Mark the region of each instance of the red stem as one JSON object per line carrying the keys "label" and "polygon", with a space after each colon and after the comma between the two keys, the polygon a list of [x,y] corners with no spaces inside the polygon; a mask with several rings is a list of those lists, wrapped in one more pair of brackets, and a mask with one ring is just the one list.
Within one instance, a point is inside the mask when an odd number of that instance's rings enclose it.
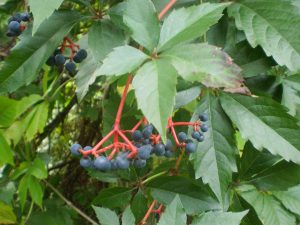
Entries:
{"label": "red stem", "polygon": [[176,2],[178,0],[171,0],[162,10],[159,15],[158,18],[161,19],[167,12]]}
{"label": "red stem", "polygon": [[148,210],[143,218],[139,224],[140,225],[144,225],[149,217],[154,207],[157,202],[158,201],[154,200],[148,209]]}

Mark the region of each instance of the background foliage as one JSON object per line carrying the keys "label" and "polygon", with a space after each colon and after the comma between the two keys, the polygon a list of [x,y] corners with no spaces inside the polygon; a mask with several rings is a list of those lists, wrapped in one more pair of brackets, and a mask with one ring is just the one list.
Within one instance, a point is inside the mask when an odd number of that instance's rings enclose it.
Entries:
{"label": "background foliage", "polygon": [[[300,225],[300,105],[300,6],[298,0],[237,0],[233,2],[217,0],[178,0],[171,10],[162,18],[157,17],[169,0],[100,0],[64,0],[38,1],[0,0],[0,224],[24,224],[67,225],[100,223],[104,225],[131,225],[140,223],[153,199],[165,206],[160,219],[151,214],[148,224],[171,225],[207,225],[211,224],[234,225]],[[167,120],[171,116],[177,121],[195,121],[201,111],[209,115],[209,130],[204,143],[199,143],[195,153],[181,155],[179,148],[174,158],[168,159],[153,157],[144,169],[131,168],[125,171],[104,172],[82,169],[77,158],[71,157],[69,146],[77,141],[83,145],[93,145],[111,130],[128,74],[134,74],[122,117],[122,128],[129,129],[144,115],[157,128],[165,141]],[[75,78],[44,64],[65,37],[69,36],[88,52],[88,58],[81,64]],[[31,10],[33,19],[19,38],[6,38],[7,21],[15,12]],[[180,165],[175,169],[177,160],[182,157]]]}

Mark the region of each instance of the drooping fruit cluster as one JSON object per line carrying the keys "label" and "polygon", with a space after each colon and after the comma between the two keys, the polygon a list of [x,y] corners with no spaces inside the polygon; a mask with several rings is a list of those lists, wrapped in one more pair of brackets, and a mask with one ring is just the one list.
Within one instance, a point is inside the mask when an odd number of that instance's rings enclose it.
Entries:
{"label": "drooping fruit cluster", "polygon": [[[137,168],[142,168],[146,166],[147,161],[152,155],[168,157],[173,157],[176,147],[184,148],[186,153],[192,153],[196,151],[197,146],[194,142],[204,142],[204,132],[208,132],[208,125],[203,123],[207,121],[208,117],[205,113],[201,113],[198,120],[194,122],[173,122],[171,118],[169,119],[167,128],[168,132],[172,137],[175,143],[174,145],[170,137],[165,143],[162,142],[161,137],[151,123],[150,125],[145,118],[141,119],[137,125],[131,130],[120,130],[116,128],[113,130],[98,143],[95,147],[87,146],[83,148],[78,144],[73,144],[70,149],[71,153],[75,156],[83,155],[80,161],[80,165],[85,168],[96,169],[96,170],[105,171],[120,169],[128,169],[131,165]],[[193,126],[193,131],[190,139],[185,132],[180,132],[176,135],[175,126]],[[114,138],[114,143],[107,146],[100,148],[106,140],[113,136]],[[103,153],[107,152],[110,151],[108,156],[103,155]],[[118,137],[122,138],[124,142],[119,142]],[[143,123],[144,125],[142,129],[138,129]],[[127,136],[130,136],[130,141]]]}
{"label": "drooping fruit cluster", "polygon": [[17,13],[13,16],[9,18],[8,23],[8,30],[6,33],[7,36],[10,37],[15,37],[19,36],[26,27],[23,23],[24,22],[28,22],[30,19],[30,15],[28,12],[25,12],[21,13]]}
{"label": "drooping fruit cluster", "polygon": [[[62,71],[64,67],[68,73],[72,76],[73,76],[77,73],[76,67],[77,69],[76,63],[81,63],[83,60],[87,58],[87,51],[83,49],[80,49],[80,46],[74,43],[73,42],[70,38],[66,37],[65,37],[62,44],[59,48],[54,51],[53,55],[49,57],[46,63],[49,66],[57,66],[58,69]],[[64,54],[67,47],[71,50],[71,55],[69,56],[65,56]]]}

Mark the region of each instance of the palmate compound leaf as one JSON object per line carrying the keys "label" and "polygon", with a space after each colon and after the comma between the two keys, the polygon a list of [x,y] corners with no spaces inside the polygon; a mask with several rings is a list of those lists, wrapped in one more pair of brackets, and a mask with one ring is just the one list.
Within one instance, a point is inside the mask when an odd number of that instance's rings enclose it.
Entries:
{"label": "palmate compound leaf", "polygon": [[171,115],[175,104],[176,87],[177,79],[177,72],[168,61],[163,59],[159,59],[148,62],[141,67],[137,72],[134,78],[132,83],[135,90],[138,106],[142,111],[145,116],[155,127],[161,135],[164,142],[166,139],[166,128],[168,119]]}
{"label": "palmate compound leaf", "polygon": [[278,103],[266,97],[262,97],[254,98],[240,95],[224,94],[221,97],[221,104],[226,113],[237,127],[244,139],[249,139],[255,148],[259,150],[266,149],[275,155],[279,155],[288,161],[291,161],[300,164],[300,128],[297,124],[298,121],[287,113],[286,109]]}
{"label": "palmate compound leaf", "polygon": [[233,63],[231,58],[227,54],[216,47],[206,44],[187,44],[185,45],[180,45],[173,48],[164,52],[161,56],[169,59],[178,72],[184,79],[192,82],[196,81],[201,82],[205,85],[209,87],[220,88],[218,87],[235,88],[240,87],[243,81],[241,74],[240,76],[241,69],[237,65]]}
{"label": "palmate compound leaf", "polygon": [[191,155],[191,159],[193,162],[195,173],[195,179],[202,178],[203,182],[208,184],[214,192],[224,209],[227,209],[226,202],[226,198],[228,198],[228,188],[232,180],[232,173],[237,171],[237,168],[235,160],[236,145],[234,135],[234,130],[228,117],[227,117],[220,104],[219,98],[208,93],[207,95],[202,98],[192,118],[192,121],[197,120],[200,113],[204,112],[208,115],[209,119],[206,123],[209,127],[209,131],[205,135],[205,141],[199,143],[197,147],[198,149],[195,153]]}
{"label": "palmate compound leaf", "polygon": [[261,192],[253,186],[249,185],[244,185],[237,188],[237,193],[253,207],[257,215],[264,225],[296,225],[296,221],[295,217],[291,213],[284,209],[280,203],[272,196],[265,192]]}
{"label": "palmate compound leaf", "polygon": [[162,51],[181,43],[185,42],[190,41],[204,34],[209,28],[209,27],[218,22],[222,15],[222,11],[231,3],[221,3],[215,4],[205,3],[197,6],[193,6],[186,8],[182,8],[175,10],[165,19],[161,30],[159,43],[158,46],[158,51]]}
{"label": "palmate compound leaf", "polygon": [[123,20],[125,24],[129,27],[132,32],[132,38],[138,43],[142,46],[151,51],[157,46],[159,38],[160,27],[158,17],[154,6],[151,0],[128,0],[126,3],[126,8],[124,12]]}
{"label": "palmate compound leaf", "polygon": [[248,213],[248,211],[238,212],[239,213],[227,212],[212,212],[212,211],[200,215],[199,217],[194,219],[191,225],[239,225],[244,216]]}
{"label": "palmate compound leaf", "polygon": [[62,4],[63,0],[50,0],[52,1],[44,0],[38,0],[40,1],[33,0],[29,0],[29,6],[34,18],[33,25],[33,29],[32,31],[34,35],[35,33],[44,20],[48,18],[54,11],[54,10],[58,9],[61,4]]}
{"label": "palmate compound leaf", "polygon": [[62,40],[64,36],[68,33],[72,26],[82,18],[77,12],[55,12],[49,19],[45,21],[33,37],[31,35],[31,29],[27,27],[21,40],[9,55],[0,71],[0,93],[12,92],[24,85],[28,84],[36,78],[39,70],[46,61],[50,55],[52,55],[54,51]]}
{"label": "palmate compound leaf", "polygon": [[245,32],[247,38],[252,47],[256,47],[258,45],[262,46],[267,55],[272,55],[278,64],[287,66],[290,70],[295,71],[300,70],[300,43],[298,38],[300,35],[300,10],[292,4],[292,2],[288,0],[238,0],[228,8],[229,16],[233,16],[235,19],[237,27]]}

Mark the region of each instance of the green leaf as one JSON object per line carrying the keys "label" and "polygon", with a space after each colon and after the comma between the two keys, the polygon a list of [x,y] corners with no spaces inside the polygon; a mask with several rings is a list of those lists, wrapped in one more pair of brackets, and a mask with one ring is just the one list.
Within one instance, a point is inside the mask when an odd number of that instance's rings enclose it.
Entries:
{"label": "green leaf", "polygon": [[149,122],[153,124],[160,134],[161,134],[163,141],[166,139],[166,128],[168,120],[172,113],[175,103],[176,88],[177,78],[177,74],[175,70],[169,63],[164,60],[155,60],[145,64],[138,70],[136,75],[134,78],[132,83],[134,87],[138,105]]}
{"label": "green leaf", "polygon": [[33,162],[29,169],[28,173],[34,176],[39,179],[43,179],[47,178],[47,169],[45,164],[41,159],[37,157]]}
{"label": "green leaf", "polygon": [[187,216],[183,208],[182,204],[178,195],[176,195],[173,201],[167,206],[160,219],[158,225],[186,225],[187,220]]}
{"label": "green leaf", "polygon": [[30,177],[30,175],[27,175],[23,176],[19,183],[18,190],[18,194],[19,198],[22,211],[24,210],[24,206],[26,202],[28,191],[28,185]]}
{"label": "green leaf", "polygon": [[142,46],[151,51],[157,46],[159,38],[160,27],[158,17],[154,6],[151,0],[128,0],[123,19],[125,24],[129,27],[132,33],[132,38],[138,43]]}
{"label": "green leaf", "polygon": [[280,200],[283,205],[289,210],[294,213],[298,215],[300,215],[300,185],[297,185],[285,191],[274,192],[275,197]]}
{"label": "green leaf", "polygon": [[271,99],[263,97],[254,98],[246,96],[224,94],[221,98],[221,104],[226,113],[239,129],[241,134],[244,139],[249,139],[257,150],[261,150],[265,148],[273,154],[282,156],[285,160],[294,162],[300,164],[300,138],[296,138],[300,136],[300,129],[297,124],[297,120],[288,114],[282,106]]}
{"label": "green leaf", "polygon": [[130,205],[132,211],[135,217],[136,222],[137,221],[141,221],[144,216],[146,213],[148,208],[147,207],[147,199],[143,193],[143,192],[140,188],[139,190],[134,197]]}
{"label": "green leaf", "polygon": [[125,37],[122,30],[118,29],[111,21],[107,20],[101,20],[100,22],[96,22],[89,30],[88,37],[88,42],[89,48],[91,51],[96,61],[102,61],[107,55],[109,53],[116,47],[121,46],[125,44]]}
{"label": "green leaf", "polygon": [[132,190],[131,188],[121,187],[113,187],[111,188],[107,188],[102,190],[93,201],[93,205],[100,205],[107,208],[120,208],[127,205],[129,202],[131,198],[131,194]]}
{"label": "green leaf", "polygon": [[272,1],[268,0],[238,0],[228,8],[229,15],[234,17],[238,28],[239,29],[244,31],[248,40],[252,47],[256,47],[258,45],[262,46],[267,55],[272,55],[278,64],[287,66],[290,70],[295,71],[300,69],[300,64],[298,63],[300,59],[300,44],[297,39],[300,35],[300,25],[299,21],[300,15],[299,9],[292,5],[291,1],[281,0],[276,0]]}
{"label": "green leaf", "polygon": [[200,95],[201,91],[200,87],[198,86],[194,87],[192,87],[188,89],[178,92],[177,92],[176,96],[175,105],[175,107],[173,108],[178,109],[183,106],[191,102],[197,98]]}
{"label": "green leaf", "polygon": [[135,225],[135,218],[131,210],[130,206],[129,205],[125,210],[122,217],[122,225]]}
{"label": "green leaf", "polygon": [[13,152],[6,140],[2,135],[0,132],[0,153],[1,157],[0,158],[0,165],[3,164],[8,163],[12,165],[14,165]]}
{"label": "green leaf", "polygon": [[15,213],[14,213],[12,208],[11,206],[4,203],[0,201],[0,224],[16,224],[17,219]]}
{"label": "green leaf", "polygon": [[7,58],[3,66],[0,71],[1,75],[0,80],[0,93],[12,92],[24,85],[28,84],[35,79],[40,69],[61,42],[64,36],[68,33],[72,26],[82,18],[79,13],[71,12],[56,12],[50,17],[36,33],[33,38],[31,35],[31,29],[27,28],[23,34],[22,39]]}
{"label": "green leaf", "polygon": [[283,84],[282,103],[282,104],[286,106],[289,110],[289,113],[294,116],[296,116],[299,120],[300,118],[300,75],[298,74],[296,74],[283,79],[282,86]]}
{"label": "green leaf", "polygon": [[29,175],[28,183],[28,187],[30,195],[32,199],[35,203],[41,207],[42,207],[43,194],[43,190],[39,182],[36,177],[30,176]]}
{"label": "green leaf", "polygon": [[119,219],[116,213],[113,211],[112,210],[100,207],[93,206],[93,208],[99,221],[101,225],[119,225]]}
{"label": "green leaf", "polygon": [[218,22],[222,15],[222,11],[231,3],[223,3],[215,4],[205,3],[198,6],[193,6],[186,8],[182,8],[175,10],[165,19],[161,30],[159,43],[158,48],[159,52],[165,50],[171,47],[184,42],[190,41],[204,34],[208,30],[210,26]]}
{"label": "green leaf", "polygon": [[208,212],[201,215],[200,216],[200,217],[193,220],[192,225],[235,225],[239,225],[244,216],[248,213],[248,211],[244,211],[244,212],[235,213],[231,212]]}
{"label": "green leaf", "polygon": [[200,185],[195,183],[188,179],[183,177],[174,176],[170,177],[163,176],[161,177],[149,182],[147,185],[147,187],[151,188],[151,194],[155,200],[156,199],[164,204],[169,204],[173,200],[176,195],[178,195],[186,212],[189,214],[194,214],[209,210],[215,210],[220,209],[220,206],[216,200],[212,196],[209,192],[204,185]]}
{"label": "green leaf", "polygon": [[227,87],[229,88],[240,87],[243,80],[240,74],[241,70],[237,65],[233,63],[231,58],[227,54],[216,47],[206,44],[189,44],[177,46],[163,53],[161,57],[166,57],[170,59],[173,65],[181,76],[186,80],[193,82],[196,81],[201,82],[207,86],[216,88],[221,87]]}
{"label": "green leaf", "polygon": [[237,171],[235,159],[236,146],[235,143],[234,130],[228,118],[224,112],[220,104],[219,99],[208,93],[206,96],[202,98],[192,118],[192,122],[198,119],[200,113],[205,112],[209,118],[208,122],[206,123],[209,127],[209,131],[205,135],[205,141],[198,144],[197,150],[191,157],[193,161],[196,179],[202,178],[203,182],[208,184],[214,192],[223,206],[224,207],[226,195],[227,194],[229,185],[232,181],[232,173]]}
{"label": "green leaf", "polygon": [[123,46],[114,48],[112,52],[104,59],[103,64],[100,68],[98,72],[99,75],[117,75],[117,76],[132,72],[140,66],[148,57],[148,56],[141,51],[133,47],[126,45],[127,46]]}
{"label": "green leaf", "polygon": [[296,224],[296,220],[294,216],[287,211],[283,209],[283,208],[278,201],[268,194],[266,193],[260,192],[257,190],[252,186],[248,185],[240,186],[237,190],[240,196],[244,199],[253,207],[257,214],[260,219],[264,225],[294,225]]}
{"label": "green leaf", "polygon": [[45,20],[57,9],[58,9],[61,4],[62,4],[63,0],[50,0],[52,1],[44,0],[38,0],[40,1],[33,0],[29,0],[29,6],[34,18],[33,27],[33,33],[34,35],[41,24],[42,24],[44,20]]}

